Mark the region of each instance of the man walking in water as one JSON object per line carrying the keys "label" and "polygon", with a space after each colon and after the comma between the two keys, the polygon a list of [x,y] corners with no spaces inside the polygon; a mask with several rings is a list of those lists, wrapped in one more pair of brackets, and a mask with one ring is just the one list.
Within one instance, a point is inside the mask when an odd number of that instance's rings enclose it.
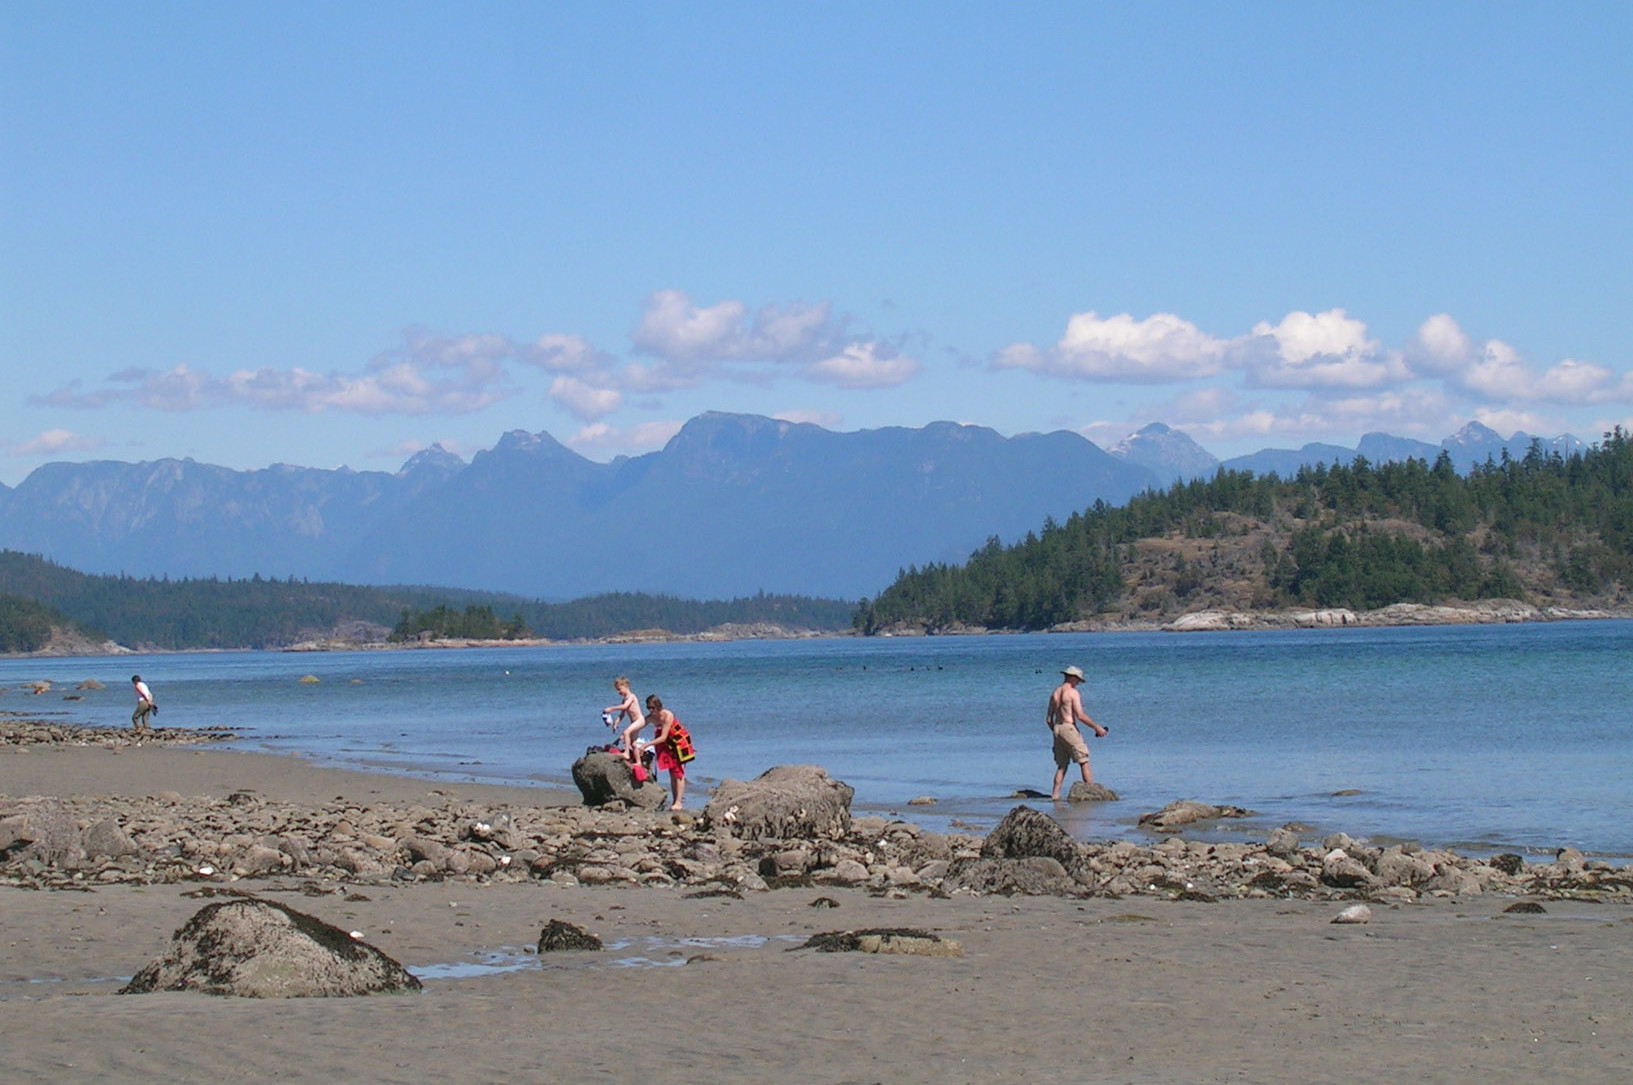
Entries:
{"label": "man walking in water", "polygon": [[1084,784],[1093,783],[1087,744],[1078,728],[1078,722],[1088,724],[1097,737],[1106,737],[1108,730],[1094,721],[1084,712],[1078,687],[1084,680],[1084,672],[1078,666],[1070,666],[1062,671],[1064,681],[1053,691],[1048,704],[1045,720],[1053,735],[1053,752],[1056,765],[1051,798],[1058,801],[1068,765],[1074,760],[1079,764]]}
{"label": "man walking in water", "polygon": [[131,679],[137,699],[137,705],[132,717],[133,728],[139,731],[150,730],[149,717],[157,712],[157,705],[149,688],[138,673]]}

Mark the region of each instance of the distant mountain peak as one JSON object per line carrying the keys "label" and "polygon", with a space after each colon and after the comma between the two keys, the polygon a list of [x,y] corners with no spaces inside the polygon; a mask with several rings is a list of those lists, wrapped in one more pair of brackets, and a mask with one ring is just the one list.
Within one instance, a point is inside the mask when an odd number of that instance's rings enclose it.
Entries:
{"label": "distant mountain peak", "polygon": [[1219,465],[1218,459],[1183,432],[1159,422],[1153,422],[1112,444],[1106,451],[1113,457],[1150,470],[1163,484],[1213,476]]}
{"label": "distant mountain peak", "polygon": [[465,462],[462,458],[446,449],[437,441],[428,447],[416,453],[406,461],[398,473],[399,476],[426,471],[449,472],[465,467]]}
{"label": "distant mountain peak", "polygon": [[564,454],[578,459],[577,455],[546,431],[531,433],[525,430],[518,429],[505,432],[491,450],[477,453],[476,458],[494,455],[519,454],[523,455],[544,456]]}
{"label": "distant mountain peak", "polygon": [[1443,442],[1443,445],[1458,444],[1483,444],[1493,442],[1501,444],[1504,440],[1498,432],[1477,421],[1470,421]]}

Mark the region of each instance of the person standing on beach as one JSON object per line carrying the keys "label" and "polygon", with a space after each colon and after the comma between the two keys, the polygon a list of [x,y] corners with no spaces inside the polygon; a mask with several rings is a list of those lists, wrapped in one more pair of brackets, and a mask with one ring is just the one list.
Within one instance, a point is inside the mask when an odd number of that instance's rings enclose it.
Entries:
{"label": "person standing on beach", "polygon": [[614,682],[614,689],[621,697],[620,703],[604,708],[605,713],[613,715],[615,729],[620,725],[615,721],[621,719],[625,721],[619,740],[624,756],[633,766],[637,761],[637,737],[646,723],[638,700],[631,690],[629,679],[619,675]]}
{"label": "person standing on beach", "polygon": [[149,717],[157,713],[157,706],[150,689],[138,673],[131,678],[137,700],[137,704],[132,716],[132,727],[139,731],[150,730]]}
{"label": "person standing on beach", "polygon": [[671,810],[682,810],[686,782],[685,761],[692,758],[692,747],[689,734],[671,711],[665,708],[658,695],[650,695],[646,700],[648,718],[652,720],[656,733],[651,745],[656,751],[657,770],[669,772],[671,791]]}
{"label": "person standing on beach", "polygon": [[1084,680],[1084,672],[1078,666],[1070,666],[1062,671],[1063,681],[1051,694],[1046,713],[1046,723],[1053,734],[1053,751],[1056,767],[1051,796],[1052,800],[1058,801],[1068,765],[1074,760],[1080,766],[1083,783],[1093,783],[1088,747],[1078,727],[1079,722],[1088,724],[1097,737],[1106,737],[1108,729],[1098,724],[1084,712],[1078,687]]}

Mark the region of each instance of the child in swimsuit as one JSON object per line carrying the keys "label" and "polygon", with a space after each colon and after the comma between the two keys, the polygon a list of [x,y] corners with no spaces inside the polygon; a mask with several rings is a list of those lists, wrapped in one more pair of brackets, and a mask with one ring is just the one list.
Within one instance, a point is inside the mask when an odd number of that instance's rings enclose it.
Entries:
{"label": "child in swimsuit", "polygon": [[637,763],[638,753],[637,749],[639,732],[646,726],[639,702],[631,690],[628,678],[620,675],[614,682],[614,690],[621,695],[620,703],[605,708],[604,712],[613,715],[615,719],[622,717],[628,721],[620,733],[619,741],[624,757],[633,765]]}

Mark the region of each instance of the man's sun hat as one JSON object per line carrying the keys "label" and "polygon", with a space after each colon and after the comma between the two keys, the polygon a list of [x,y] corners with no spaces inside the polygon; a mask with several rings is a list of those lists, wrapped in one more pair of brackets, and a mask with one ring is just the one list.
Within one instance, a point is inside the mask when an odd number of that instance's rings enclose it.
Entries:
{"label": "man's sun hat", "polygon": [[1080,680],[1084,680],[1085,676],[1083,670],[1079,667],[1074,665],[1063,669],[1061,673],[1067,677],[1074,677]]}

